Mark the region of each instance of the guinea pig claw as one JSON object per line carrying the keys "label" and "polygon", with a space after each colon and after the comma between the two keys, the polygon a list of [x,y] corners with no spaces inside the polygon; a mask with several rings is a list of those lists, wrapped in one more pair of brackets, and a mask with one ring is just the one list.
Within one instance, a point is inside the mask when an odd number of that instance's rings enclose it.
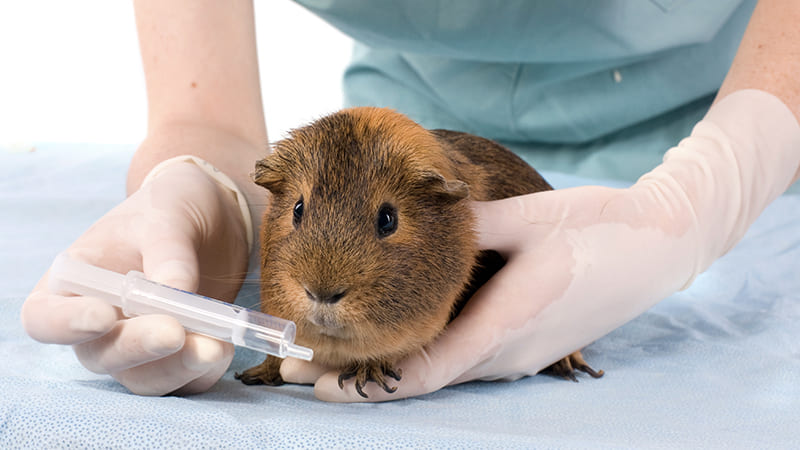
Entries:
{"label": "guinea pig claw", "polygon": [[594,378],[600,378],[604,375],[604,371],[603,370],[595,371],[594,369],[587,365],[583,364],[584,365],[578,365],[575,367],[578,371],[579,370],[588,374]]}
{"label": "guinea pig claw", "polygon": [[357,374],[354,372],[341,372],[338,378],[338,385],[341,390],[344,390],[344,381],[354,377]]}
{"label": "guinea pig claw", "polygon": [[573,373],[566,374],[562,377],[567,380],[570,380],[576,383],[579,382],[573,371]]}
{"label": "guinea pig claw", "polygon": [[570,355],[568,358],[573,368],[588,374],[594,378],[601,378],[604,374],[603,370],[596,371],[587,364],[584,359],[581,352],[577,351]]}
{"label": "guinea pig claw", "polygon": [[402,376],[402,370],[400,369],[396,372],[390,367],[389,367],[384,370],[384,374],[396,380],[396,381],[400,381]]}
{"label": "guinea pig claw", "polygon": [[580,351],[577,351],[553,364],[544,370],[544,372],[575,382],[579,382],[574,372],[577,370],[587,373],[594,378],[601,378],[604,374],[603,370],[596,371],[589,366],[585,361]]}
{"label": "guinea pig claw", "polygon": [[345,372],[341,373],[338,378],[338,384],[341,390],[344,390],[344,381],[355,377],[355,388],[357,392],[360,396],[364,398],[368,398],[367,394],[363,392],[363,387],[368,380],[363,380],[358,368]]}
{"label": "guinea pig claw", "polygon": [[359,385],[361,384],[357,381],[356,380],[355,386],[356,390],[360,396],[364,398],[368,398],[368,394],[364,393],[362,389],[363,385]]}

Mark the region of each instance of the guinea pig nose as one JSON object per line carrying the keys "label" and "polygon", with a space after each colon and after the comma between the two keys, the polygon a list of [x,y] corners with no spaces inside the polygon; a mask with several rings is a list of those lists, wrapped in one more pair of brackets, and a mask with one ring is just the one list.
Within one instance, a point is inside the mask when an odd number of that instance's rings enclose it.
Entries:
{"label": "guinea pig nose", "polygon": [[346,290],[341,290],[333,293],[324,291],[317,293],[313,292],[306,288],[305,291],[308,298],[313,301],[326,304],[334,304],[341,300],[344,296],[346,294]]}

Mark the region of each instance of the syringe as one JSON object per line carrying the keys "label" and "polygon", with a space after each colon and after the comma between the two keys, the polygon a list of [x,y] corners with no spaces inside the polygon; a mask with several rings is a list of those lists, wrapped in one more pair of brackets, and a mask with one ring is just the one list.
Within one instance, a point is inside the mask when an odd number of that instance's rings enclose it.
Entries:
{"label": "syringe", "polygon": [[282,358],[289,356],[310,361],[314,355],[312,349],[294,344],[296,329],[295,323],[255,311],[163,285],[147,280],[141,272],[131,271],[124,275],[72,259],[65,253],[60,253],[54,261],[49,272],[49,290],[56,293],[64,292],[100,298],[121,309],[128,317],[149,314],[166,314],[175,318],[188,330],[258,351]]}

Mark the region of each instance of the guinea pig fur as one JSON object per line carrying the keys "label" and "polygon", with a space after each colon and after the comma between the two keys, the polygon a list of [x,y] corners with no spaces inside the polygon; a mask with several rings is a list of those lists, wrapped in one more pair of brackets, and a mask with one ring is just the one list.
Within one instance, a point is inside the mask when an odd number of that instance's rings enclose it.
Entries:
{"label": "guinea pig fur", "polygon": [[[385,378],[401,379],[394,365],[435,339],[472,293],[503,264],[498,254],[477,249],[473,216],[466,200],[492,200],[552,189],[536,171],[511,152],[496,143],[476,136],[445,130],[426,130],[402,114],[387,109],[365,107],[342,110],[291,132],[289,137],[276,143],[274,152],[256,164],[255,181],[271,193],[261,229],[261,307],[264,312],[296,322],[298,344],[313,348],[315,361],[340,371],[339,383],[354,376],[357,392],[365,397],[362,387],[372,380],[388,392],[394,391]],[[281,360],[270,355],[262,364],[235,376],[247,384],[283,384],[279,371]],[[551,366],[549,371],[574,379],[573,368],[598,376],[576,352]]]}

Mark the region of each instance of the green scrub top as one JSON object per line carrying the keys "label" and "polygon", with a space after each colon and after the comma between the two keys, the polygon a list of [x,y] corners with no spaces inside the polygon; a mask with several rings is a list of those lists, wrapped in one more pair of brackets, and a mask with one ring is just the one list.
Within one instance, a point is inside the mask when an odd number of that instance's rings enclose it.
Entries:
{"label": "green scrub top", "polygon": [[537,168],[575,173],[592,177],[632,180],[659,164],[663,153],[690,133],[692,126],[702,118],[730,65],[757,0],[342,0],[296,0],[356,40],[353,58],[343,78],[346,106],[369,105],[391,107],[410,116],[425,127],[461,130],[494,139],[514,149]]}

